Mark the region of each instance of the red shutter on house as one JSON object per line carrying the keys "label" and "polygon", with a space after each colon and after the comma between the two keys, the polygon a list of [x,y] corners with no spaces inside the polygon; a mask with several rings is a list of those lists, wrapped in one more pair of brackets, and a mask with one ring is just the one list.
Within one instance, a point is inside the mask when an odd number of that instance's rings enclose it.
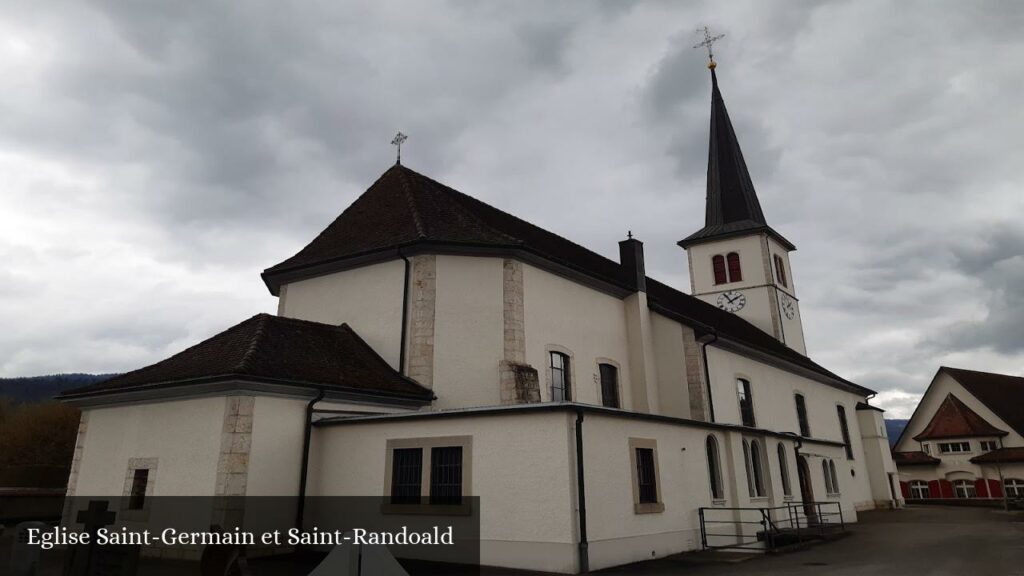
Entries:
{"label": "red shutter on house", "polygon": [[900,481],[900,488],[902,495],[905,499],[910,498],[909,483],[904,481]]}
{"label": "red shutter on house", "polygon": [[995,498],[1002,498],[1004,494],[1003,495],[1003,490],[999,480],[995,479],[988,479],[990,497]]}
{"label": "red shutter on house", "polygon": [[939,480],[940,493],[942,498],[954,498],[954,493],[951,481],[945,480]]}
{"label": "red shutter on house", "polygon": [[990,496],[986,480],[981,478],[975,480],[975,487],[976,493],[978,498],[986,498],[990,497]]}
{"label": "red shutter on house", "polygon": [[938,480],[928,481],[929,493],[930,498],[940,498],[942,497]]}

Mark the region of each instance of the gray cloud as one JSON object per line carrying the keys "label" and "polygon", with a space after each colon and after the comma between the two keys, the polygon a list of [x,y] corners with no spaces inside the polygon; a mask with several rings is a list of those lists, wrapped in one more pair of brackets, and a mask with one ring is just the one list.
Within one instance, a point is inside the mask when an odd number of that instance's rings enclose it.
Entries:
{"label": "gray cloud", "polygon": [[727,35],[716,47],[720,83],[769,222],[799,246],[792,264],[811,354],[833,370],[877,389],[898,415],[924,388],[939,364],[1021,373],[1024,369],[1024,307],[1020,228],[1024,118],[1016,98],[1024,89],[1024,6],[1013,2],[834,2],[795,3],[543,2],[352,3],[307,2],[300,9],[276,3],[130,4],[97,1],[8,6],[0,26],[0,171],[6,178],[0,202],[0,322],[0,374],[125,370],[159,359],[258,311],[275,309],[257,272],[297,251],[394,161],[390,138],[398,128],[412,136],[403,151],[407,165],[612,257],[628,228],[645,241],[651,274],[683,288],[689,287],[685,255],[673,243],[702,225],[710,83],[694,29],[706,23]]}

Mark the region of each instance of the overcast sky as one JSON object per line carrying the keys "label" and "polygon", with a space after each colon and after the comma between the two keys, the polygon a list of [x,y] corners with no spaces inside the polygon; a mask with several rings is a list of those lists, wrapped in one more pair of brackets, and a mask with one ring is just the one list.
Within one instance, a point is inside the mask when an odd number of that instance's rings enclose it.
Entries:
{"label": "overcast sky", "polygon": [[410,167],[613,258],[628,228],[645,242],[649,274],[688,291],[686,256],[674,243],[703,225],[710,82],[694,28],[706,24],[726,37],[716,45],[720,82],[768,221],[799,247],[792,260],[810,355],[834,371],[874,389],[891,417],[907,416],[939,365],[1024,374],[1024,3],[1008,1],[692,2],[330,2],[5,2],[0,22],[0,376],[129,370],[166,357],[257,312],[277,309],[258,273],[299,250],[393,162],[395,130],[409,134],[402,159]]}

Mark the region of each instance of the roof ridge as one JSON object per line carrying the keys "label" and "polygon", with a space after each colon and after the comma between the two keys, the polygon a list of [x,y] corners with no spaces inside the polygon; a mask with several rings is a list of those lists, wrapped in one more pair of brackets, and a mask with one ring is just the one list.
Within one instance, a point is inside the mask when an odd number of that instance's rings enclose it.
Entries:
{"label": "roof ridge", "polygon": [[237,367],[238,373],[245,373],[250,366],[251,361],[257,352],[264,336],[267,319],[270,315],[266,313],[260,313],[254,317],[259,319],[256,329],[253,334],[252,339],[246,351],[243,355]]}
{"label": "roof ridge", "polygon": [[413,196],[406,172],[407,171],[415,173],[416,172],[397,164],[395,167],[400,182],[408,205],[412,216],[417,233],[420,238],[425,238],[426,236],[421,217]]}
{"label": "roof ridge", "polygon": [[480,200],[461,192],[434,179],[406,167],[409,172],[422,179],[431,187],[446,195],[457,204],[468,211],[475,221],[495,234],[509,239],[516,243],[523,243],[522,239],[517,238],[503,231],[497,229],[480,218],[471,208],[467,206],[464,200],[467,199],[497,211],[506,216],[520,220],[532,226],[536,226],[514,216]]}

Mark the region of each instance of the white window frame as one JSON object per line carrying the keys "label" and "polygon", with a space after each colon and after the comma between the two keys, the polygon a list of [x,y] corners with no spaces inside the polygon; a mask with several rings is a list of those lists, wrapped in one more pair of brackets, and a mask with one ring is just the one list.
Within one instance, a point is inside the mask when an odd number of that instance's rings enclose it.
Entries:
{"label": "white window frame", "polygon": [[954,442],[942,442],[938,444],[940,454],[963,454],[972,452],[971,451],[970,441],[958,441]]}
{"label": "white window frame", "polygon": [[909,482],[909,487],[910,497],[914,499],[925,499],[930,498],[930,489],[927,482],[922,480],[914,480]]}
{"label": "white window frame", "polygon": [[1003,484],[1004,484],[1003,489],[1007,497],[1012,498],[1019,498],[1024,499],[1024,479],[1012,478],[1005,478]]}
{"label": "white window frame", "polygon": [[[958,499],[969,499],[978,498],[977,494],[975,482],[974,480],[959,479],[952,481],[952,485],[954,497]],[[961,495],[961,488],[963,488],[963,495]]]}

